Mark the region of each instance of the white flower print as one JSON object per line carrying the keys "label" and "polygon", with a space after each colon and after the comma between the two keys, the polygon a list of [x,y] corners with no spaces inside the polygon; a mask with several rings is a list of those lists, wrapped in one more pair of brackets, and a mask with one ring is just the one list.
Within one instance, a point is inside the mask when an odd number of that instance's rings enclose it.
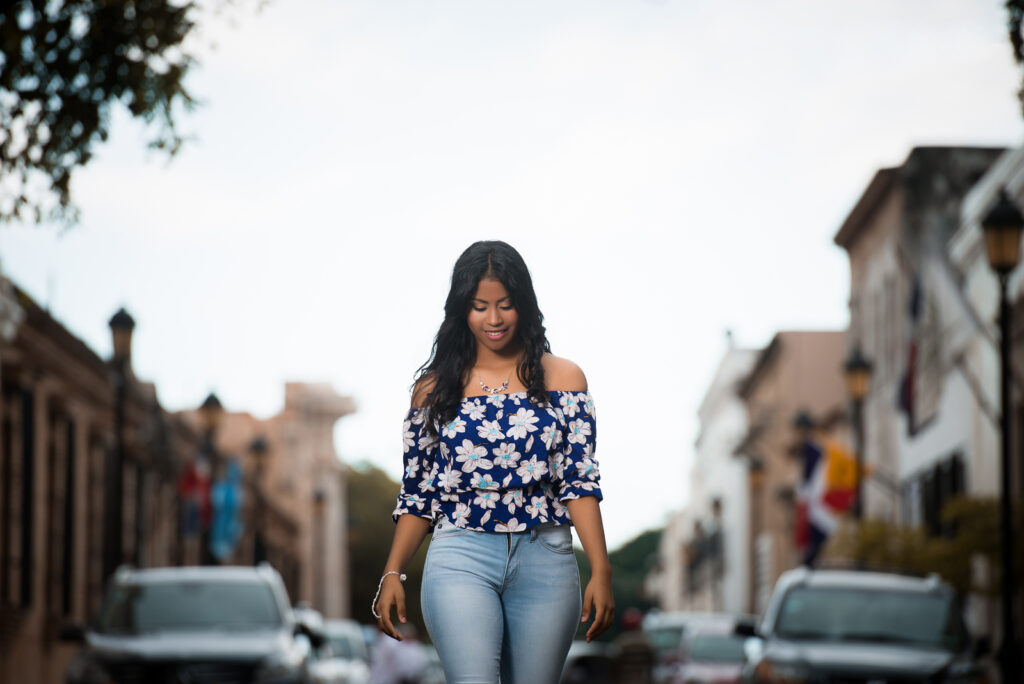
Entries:
{"label": "white flower print", "polygon": [[508,523],[496,523],[495,528],[495,532],[519,532],[526,529],[526,523],[519,523],[516,518],[512,518]]}
{"label": "white flower print", "polygon": [[589,394],[584,394],[585,400],[583,405],[586,413],[592,417],[595,417],[595,407],[594,402],[592,398]]}
{"label": "white flower print", "polygon": [[426,501],[425,499],[417,494],[408,494],[405,501],[407,508],[414,506],[419,510],[422,510]]}
{"label": "white flower print", "polygon": [[498,422],[499,421],[488,421],[484,420],[481,424],[477,426],[478,436],[487,440],[492,443],[505,437]]}
{"label": "white flower print", "polygon": [[538,461],[537,457],[535,456],[528,461],[522,462],[516,472],[520,477],[523,483],[527,484],[532,481],[539,481],[542,476],[548,472],[547,462]]}
{"label": "white flower print", "polygon": [[477,490],[476,496],[473,501],[474,505],[484,509],[494,509],[499,497],[499,492],[492,490]]}
{"label": "white flower print", "polygon": [[497,490],[499,486],[497,482],[487,473],[482,473],[476,472],[471,480],[470,485],[472,488],[482,490]]}
{"label": "white flower print", "polygon": [[465,431],[466,422],[459,417],[457,415],[455,418],[445,425],[442,431],[442,436],[450,438],[455,438],[457,434]]}
{"label": "white flower print", "polygon": [[542,495],[531,497],[531,503],[527,505],[525,510],[535,519],[539,516],[543,518],[546,517],[548,505],[546,497]]}
{"label": "white flower print", "polygon": [[437,443],[436,438],[435,438],[423,433],[418,441],[419,448],[428,454],[432,452],[434,447]]}
{"label": "white flower print", "polygon": [[561,441],[561,432],[556,424],[549,424],[543,428],[541,438],[545,445],[545,446],[549,451],[558,445]]}
{"label": "white flower print", "polygon": [[425,471],[421,480],[418,486],[421,491],[425,493],[429,491],[436,491],[435,480],[437,476],[438,466],[435,464],[433,468],[429,472]]}
{"label": "white flower print", "polygon": [[557,479],[561,479],[563,478],[566,461],[565,455],[561,452],[557,452],[551,455],[548,460],[549,468],[553,478]]}
{"label": "white flower print", "polygon": [[461,412],[466,415],[470,421],[476,421],[481,419],[485,415],[486,409],[485,405],[481,403],[479,399],[467,399],[462,405]]}
{"label": "white flower print", "polygon": [[571,393],[563,393],[560,397],[560,404],[562,408],[563,414],[569,417],[574,417],[579,409],[578,399],[576,395]]}
{"label": "white flower print", "polygon": [[455,508],[451,516],[453,519],[453,524],[457,527],[462,528],[466,527],[471,511],[470,507],[464,503],[458,503]]}
{"label": "white flower print", "polygon": [[502,498],[502,503],[507,506],[510,514],[514,514],[516,509],[522,507],[523,503],[523,493],[521,489],[514,489],[506,492]]}
{"label": "white flower print", "polygon": [[452,469],[451,464],[448,464],[438,478],[438,486],[446,491],[457,489],[461,483],[462,474],[460,471]]}
{"label": "white flower print", "polygon": [[499,395],[491,395],[486,398],[486,403],[493,405],[500,409],[502,408],[505,399],[505,395]]}
{"label": "white flower print", "polygon": [[508,431],[508,436],[519,439],[525,439],[528,433],[538,430],[535,425],[539,420],[534,411],[521,407],[515,414],[509,416],[509,423],[511,426]]}
{"label": "white flower print", "polygon": [[514,443],[504,442],[491,451],[494,457],[493,462],[497,465],[503,468],[514,468],[521,455],[516,449]]}
{"label": "white flower print", "polygon": [[597,479],[599,475],[596,463],[588,457],[584,457],[575,463],[579,477],[584,477],[592,481]]}
{"label": "white flower print", "polygon": [[574,444],[584,444],[592,433],[589,423],[582,419],[577,419],[569,423],[567,427],[567,442]]}
{"label": "white flower print", "polygon": [[490,470],[493,465],[492,461],[486,458],[487,454],[486,446],[476,446],[468,439],[464,439],[461,446],[456,446],[456,452],[458,455],[455,460],[464,464],[461,467],[464,472],[471,472],[478,468],[485,470]]}
{"label": "white flower print", "polygon": [[415,445],[415,433],[411,430],[412,420],[405,420],[403,427],[403,439],[404,453],[408,453],[409,449]]}
{"label": "white flower print", "polygon": [[405,478],[410,479],[415,477],[419,470],[419,457],[414,457],[407,460],[405,471]]}

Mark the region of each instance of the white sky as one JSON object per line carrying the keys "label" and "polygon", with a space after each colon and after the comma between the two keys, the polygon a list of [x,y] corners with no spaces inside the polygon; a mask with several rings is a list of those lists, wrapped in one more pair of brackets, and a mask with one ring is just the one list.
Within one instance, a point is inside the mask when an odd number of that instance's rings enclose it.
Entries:
{"label": "white sky", "polygon": [[401,469],[400,431],[413,372],[427,358],[456,256],[475,239],[504,239],[520,249],[532,271],[554,352],[582,365],[597,401],[607,534],[613,548],[685,504],[686,473],[698,427],[695,412],[732,328],[740,346],[763,346],[778,329],[842,329],[847,325],[848,261],[830,239],[878,167],[899,164],[919,144],[1019,145],[1022,128],[1015,95],[1018,85],[1000,0],[722,1],[400,1],[276,0],[258,14],[236,13],[236,26],[220,18],[204,25],[202,62],[189,81],[202,106],[180,122],[196,138],[172,163],[144,150],[145,130],[119,113],[110,139],[72,186],[84,220],[69,232],[28,226],[0,229],[2,269],[102,356],[110,354],[108,319],[122,305],[137,319],[134,351],[136,374],[155,383],[167,409],[194,408],[212,388],[228,408],[267,417],[281,408],[285,380],[327,381],[358,400],[359,412],[338,425],[337,448],[347,461],[370,460],[397,478]]}

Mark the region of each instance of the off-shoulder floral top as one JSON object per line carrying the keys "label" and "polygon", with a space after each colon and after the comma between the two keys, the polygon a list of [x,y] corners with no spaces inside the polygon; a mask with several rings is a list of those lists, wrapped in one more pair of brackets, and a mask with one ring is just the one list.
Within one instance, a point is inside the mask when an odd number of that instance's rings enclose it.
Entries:
{"label": "off-shoulder floral top", "polygon": [[430,437],[425,427],[426,408],[412,409],[404,424],[404,475],[393,519],[407,513],[430,519],[433,526],[443,516],[456,526],[478,531],[507,532],[527,530],[542,523],[570,524],[565,501],[586,496],[602,497],[595,454],[596,426],[593,400],[589,392],[548,391],[549,401],[535,405],[526,392],[465,397],[455,418],[437,429],[438,437]]}

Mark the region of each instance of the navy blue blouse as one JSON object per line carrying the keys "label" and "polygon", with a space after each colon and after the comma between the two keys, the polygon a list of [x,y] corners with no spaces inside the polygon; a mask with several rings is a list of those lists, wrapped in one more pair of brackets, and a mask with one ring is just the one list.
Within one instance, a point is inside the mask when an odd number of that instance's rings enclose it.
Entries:
{"label": "navy blue blouse", "polygon": [[473,530],[500,532],[523,531],[545,522],[570,523],[564,501],[587,496],[602,498],[597,463],[594,457],[596,430],[594,404],[589,392],[548,391],[549,401],[535,405],[525,392],[465,397],[455,418],[437,429],[439,437],[431,438],[425,428],[426,408],[412,409],[404,424],[405,471],[393,519],[407,513],[430,519],[432,525],[444,517],[457,526]]}

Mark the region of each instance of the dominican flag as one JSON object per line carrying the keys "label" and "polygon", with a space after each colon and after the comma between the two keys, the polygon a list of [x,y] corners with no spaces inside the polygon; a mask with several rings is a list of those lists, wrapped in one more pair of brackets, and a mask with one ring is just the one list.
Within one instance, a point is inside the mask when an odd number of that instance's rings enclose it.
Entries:
{"label": "dominican flag", "polygon": [[804,565],[812,566],[826,540],[838,528],[840,516],[851,508],[856,495],[857,475],[856,461],[851,452],[834,440],[814,437],[807,439],[802,448],[803,467],[801,480],[796,496],[795,542],[802,555]]}

